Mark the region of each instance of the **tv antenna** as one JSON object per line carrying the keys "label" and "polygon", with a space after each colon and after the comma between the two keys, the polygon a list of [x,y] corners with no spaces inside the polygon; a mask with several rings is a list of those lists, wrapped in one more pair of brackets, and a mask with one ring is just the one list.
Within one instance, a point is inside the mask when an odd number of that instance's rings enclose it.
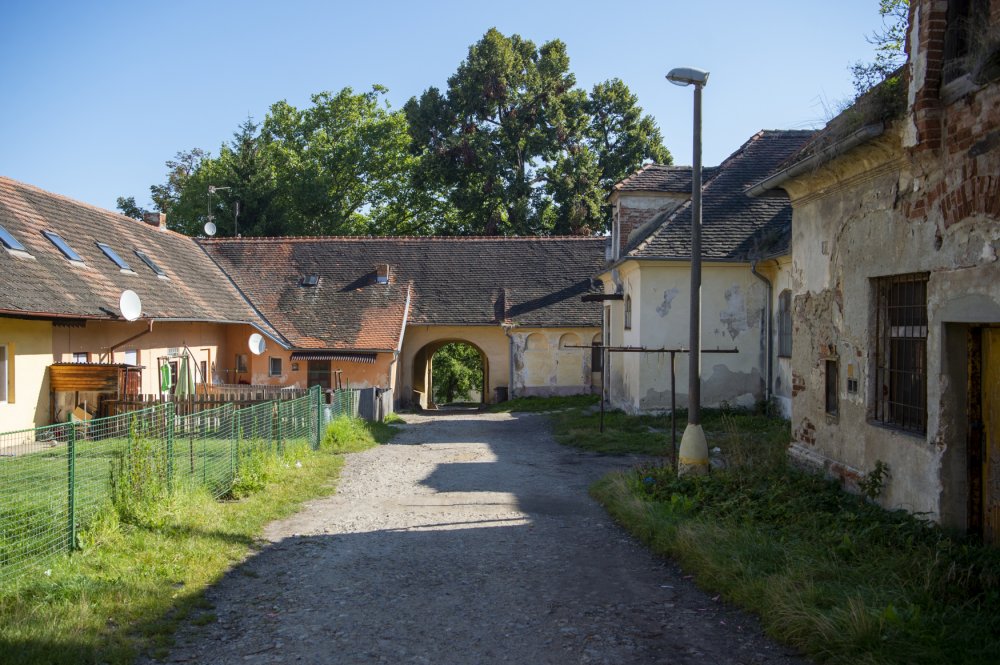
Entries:
{"label": "tv antenna", "polygon": [[207,221],[204,227],[204,230],[207,236],[214,236],[217,231],[217,227],[214,223],[214,215],[212,214],[211,199],[212,195],[219,191],[232,189],[228,186],[221,186],[208,185]]}

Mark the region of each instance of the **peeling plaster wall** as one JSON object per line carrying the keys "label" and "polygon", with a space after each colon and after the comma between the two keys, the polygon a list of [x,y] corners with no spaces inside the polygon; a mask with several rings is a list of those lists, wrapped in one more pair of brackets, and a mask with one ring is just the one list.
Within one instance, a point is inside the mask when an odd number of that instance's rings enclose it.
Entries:
{"label": "peeling plaster wall", "polygon": [[[740,349],[738,354],[702,354],[702,403],[707,406],[717,406],[722,402],[750,408],[764,395],[765,339],[763,332],[766,289],[751,273],[748,264],[704,263],[702,280],[702,349]],[[624,330],[622,301],[613,301],[612,344],[648,348],[686,348],[688,344],[688,324],[690,308],[689,265],[685,262],[630,262],[621,266],[620,273],[625,291],[632,299],[632,330]],[[666,353],[611,353],[609,358],[610,386],[609,401],[612,407],[631,413],[665,411],[671,407],[670,374],[670,355]],[[675,383],[678,407],[687,407],[688,361],[687,353],[678,353],[676,357]]]}
{"label": "peeling plaster wall", "polygon": [[[841,479],[850,488],[880,460],[888,464],[891,476],[879,500],[885,506],[924,514],[960,529],[966,525],[965,454],[965,338],[969,323],[1000,323],[1000,268],[996,256],[1000,243],[1000,222],[990,211],[998,204],[984,189],[980,199],[965,186],[972,173],[1000,173],[1000,150],[991,149],[970,161],[965,151],[905,150],[902,141],[912,141],[912,124],[901,121],[879,140],[855,150],[828,165],[787,185],[794,209],[792,274],[794,343],[792,361],[793,456]],[[875,306],[872,287],[874,278],[927,271],[927,435],[900,432],[873,422]],[[825,414],[825,359],[839,360],[839,416]],[[957,212],[947,204],[949,191],[968,192],[968,202]],[[853,365],[860,381],[857,394],[846,392],[847,364]],[[996,113],[980,102],[955,108],[953,113]],[[979,93],[991,96],[994,110],[1000,103],[995,87]]]}
{"label": "peeling plaster wall", "polygon": [[594,336],[599,332],[597,328],[519,328],[512,331],[514,342],[514,396],[551,396],[593,393],[592,379],[591,354],[590,348],[570,348],[578,346],[590,345]]}

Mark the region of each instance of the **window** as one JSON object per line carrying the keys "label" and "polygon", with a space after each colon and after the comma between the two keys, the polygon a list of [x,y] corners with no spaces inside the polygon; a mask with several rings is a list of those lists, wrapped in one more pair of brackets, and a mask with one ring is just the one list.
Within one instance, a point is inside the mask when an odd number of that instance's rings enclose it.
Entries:
{"label": "window", "polygon": [[107,244],[98,242],[97,245],[108,258],[121,270],[132,272],[131,267]]}
{"label": "window", "polygon": [[630,295],[626,295],[624,299],[624,330],[631,330],[632,326],[632,303]]}
{"label": "window", "polygon": [[605,346],[610,346],[612,317],[611,316],[611,310],[610,306],[605,306],[604,311],[603,342]]}
{"label": "window", "polygon": [[248,373],[248,359],[247,354],[236,354],[236,373]]}
{"label": "window", "polygon": [[201,382],[204,384],[209,384],[207,371],[208,369],[208,364],[206,360],[202,360],[199,364]]}
{"label": "window", "polygon": [[592,342],[591,359],[591,372],[603,372],[603,350],[599,336],[595,336]]}
{"label": "window", "polygon": [[791,291],[786,289],[780,293],[778,305],[778,357],[791,357],[792,351],[792,329],[791,306]]}
{"label": "window", "polygon": [[135,249],[134,253],[159,277],[166,277],[166,274],[148,255],[141,251]]}
{"label": "window", "polygon": [[301,279],[300,284],[304,287],[313,287],[317,286],[318,282],[318,275],[311,274],[309,275],[304,275]]}
{"label": "window", "polygon": [[827,359],[825,362],[825,410],[828,415],[835,416],[839,415],[838,378],[838,361],[835,359]]}
{"label": "window", "polygon": [[943,67],[942,77],[943,83],[948,83],[964,75],[970,68],[970,51],[974,51],[977,39],[976,30],[985,30],[989,24],[987,3],[983,0],[950,0],[947,4],[946,27],[944,38]]}
{"label": "window", "polygon": [[282,373],[282,359],[278,357],[269,357],[269,376],[275,377],[276,376],[280,376]]}
{"label": "window", "polygon": [[60,235],[54,232],[48,231],[43,231],[43,233],[69,260],[74,262],[83,263],[82,257],[70,247]]}
{"label": "window", "polygon": [[0,226],[0,241],[7,249],[17,251],[27,251],[25,247],[2,226]]}
{"label": "window", "polygon": [[137,350],[131,349],[133,350],[126,350],[124,353],[124,363],[130,365],[138,365],[138,354]]}
{"label": "window", "polygon": [[0,345],[0,403],[4,403],[8,402],[8,347],[5,345]]}
{"label": "window", "polygon": [[928,274],[920,273],[875,279],[876,313],[876,364],[874,416],[875,421],[905,430],[922,433],[926,432],[926,386],[927,304],[926,290]]}
{"label": "window", "polygon": [[331,389],[331,365],[330,361],[307,361],[307,387],[311,387],[317,385],[324,391]]}
{"label": "window", "polygon": [[89,352],[73,352],[72,355],[72,363],[89,363]]}

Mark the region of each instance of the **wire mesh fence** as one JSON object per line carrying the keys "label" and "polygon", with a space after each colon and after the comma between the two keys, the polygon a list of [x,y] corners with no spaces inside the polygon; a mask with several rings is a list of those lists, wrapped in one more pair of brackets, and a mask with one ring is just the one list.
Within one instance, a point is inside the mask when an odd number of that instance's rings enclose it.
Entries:
{"label": "wire mesh fence", "polygon": [[231,492],[244,460],[282,453],[288,447],[317,449],[330,412],[348,413],[353,399],[337,396],[336,406],[324,408],[322,393],[316,387],[302,398],[262,403],[240,409],[231,404],[187,415],[177,415],[171,402],[119,415],[0,434],[0,580],[12,578],[50,555],[68,552],[76,547],[78,530],[85,528],[103,510],[114,509],[125,518],[137,517],[181,487],[204,487],[217,498]]}

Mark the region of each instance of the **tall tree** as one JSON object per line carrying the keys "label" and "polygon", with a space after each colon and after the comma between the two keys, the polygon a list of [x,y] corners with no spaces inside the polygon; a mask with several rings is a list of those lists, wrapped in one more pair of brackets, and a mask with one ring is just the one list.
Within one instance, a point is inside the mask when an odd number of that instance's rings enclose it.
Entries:
{"label": "tall tree", "polygon": [[447,92],[432,87],[405,105],[415,154],[422,156],[417,180],[453,204],[459,224],[451,232],[495,234],[592,233],[604,226],[599,206],[609,186],[647,159],[671,161],[655,123],[643,113],[621,81],[611,81],[596,88],[591,98],[577,87],[564,43],[555,39],[539,47],[517,35],[507,37],[494,28],[469,49],[468,55],[448,81]]}
{"label": "tall tree", "polygon": [[483,370],[481,353],[475,348],[465,343],[451,343],[440,348],[434,355],[432,365],[432,380],[435,402],[442,404],[468,400],[473,390],[481,392],[483,388]]}
{"label": "tall tree", "polygon": [[871,34],[867,39],[875,48],[874,60],[870,62],[858,62],[851,66],[851,69],[856,95],[860,96],[880,83],[895,72],[905,61],[905,44],[909,15],[909,0],[879,0],[879,12],[883,23],[882,27]]}

